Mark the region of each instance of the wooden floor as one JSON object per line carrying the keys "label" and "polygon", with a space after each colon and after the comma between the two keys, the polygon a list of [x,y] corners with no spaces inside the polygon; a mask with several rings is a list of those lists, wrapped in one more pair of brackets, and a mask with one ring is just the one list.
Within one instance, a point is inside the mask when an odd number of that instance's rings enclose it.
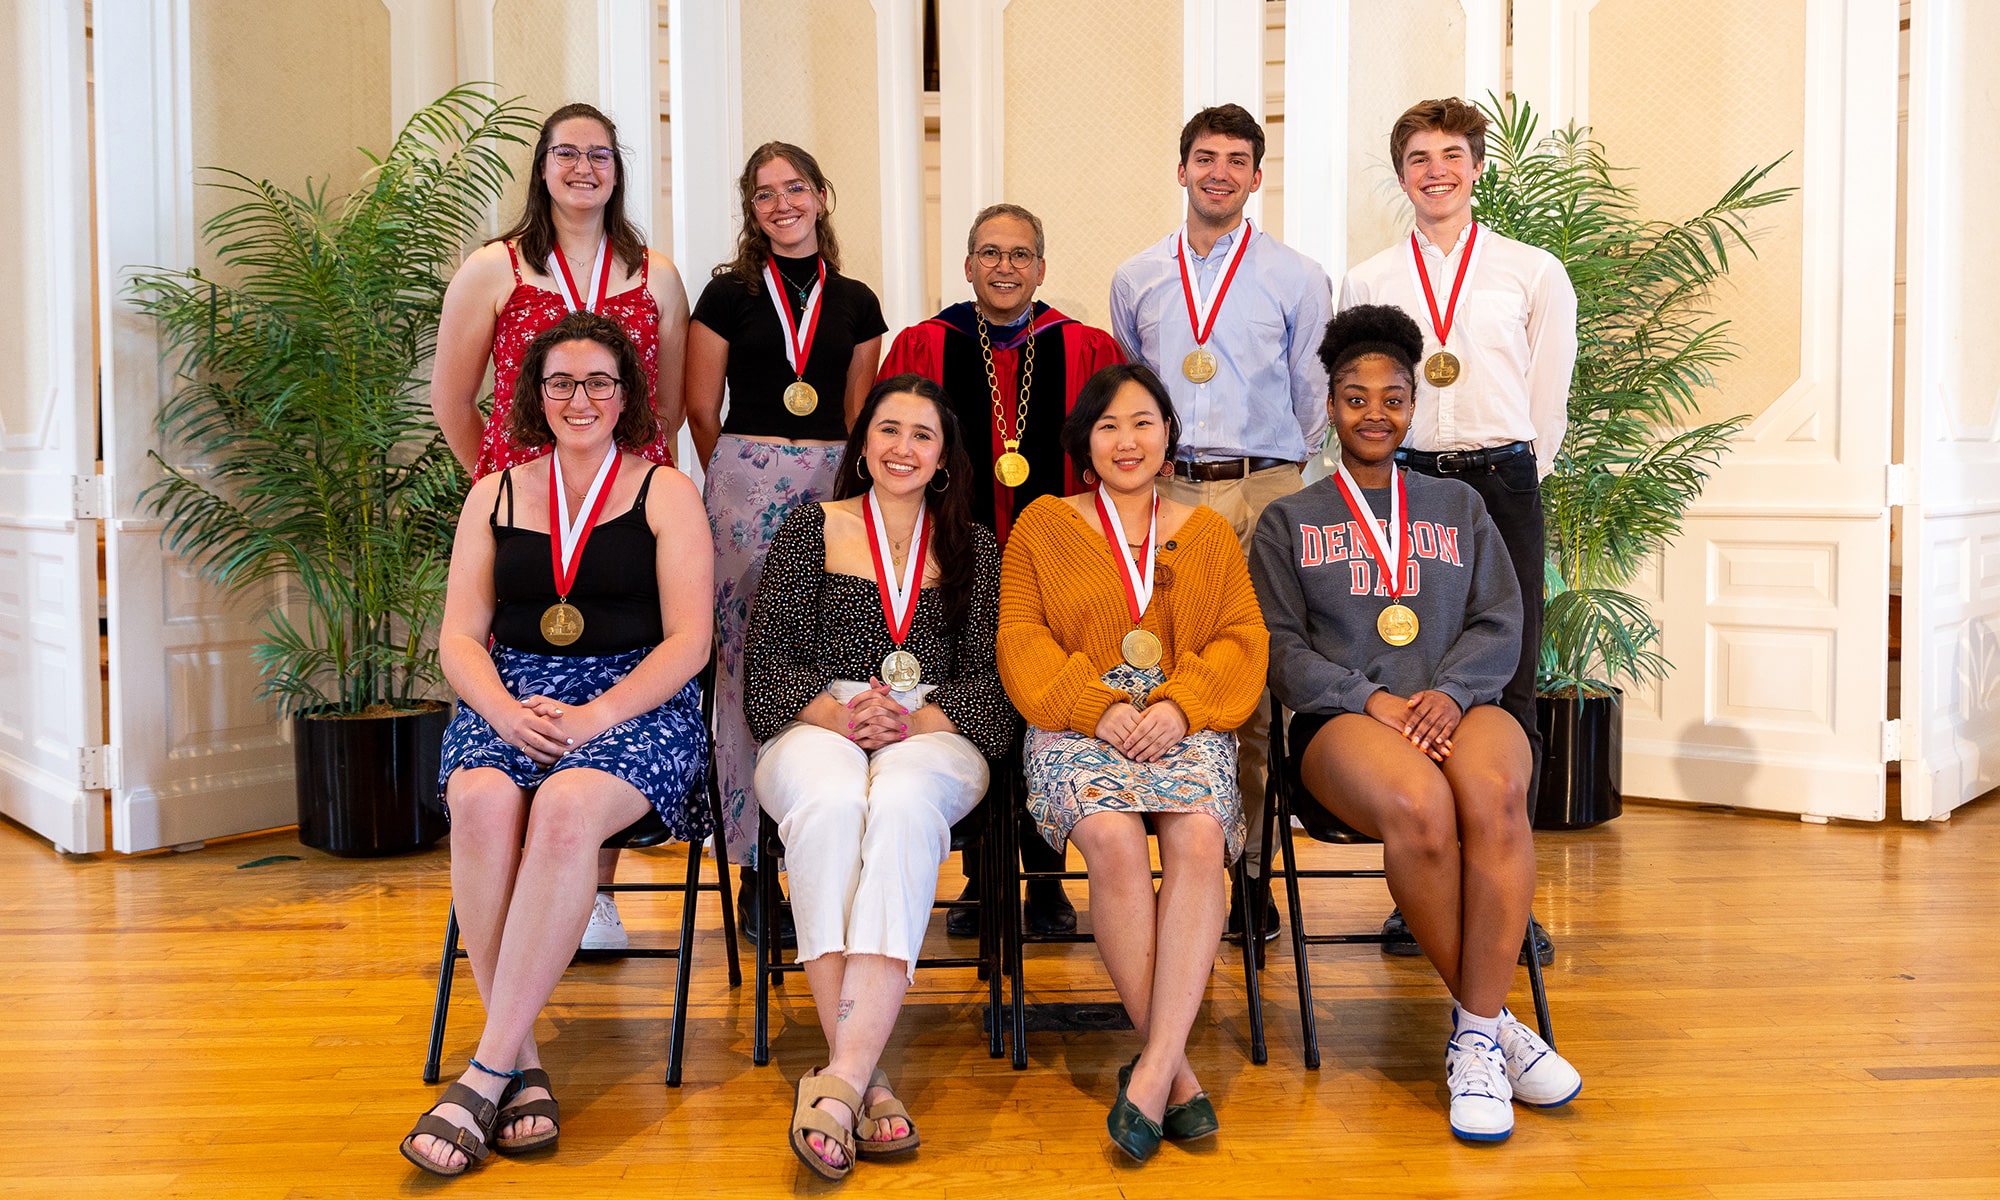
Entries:
{"label": "wooden floor", "polygon": [[[1328,1196],[2000,1197],[2000,804],[1987,799],[1944,825],[1812,826],[1782,819],[1639,805],[1598,831],[1541,835],[1539,912],[1561,945],[1550,979],[1558,1037],[1587,1080],[1581,1098],[1555,1115],[1523,1110],[1510,1143],[1476,1148],[1454,1142],[1445,1127],[1442,1056],[1449,1002],[1426,966],[1359,947],[1315,951],[1323,1069],[1302,1069],[1290,959],[1274,954],[1267,982],[1270,1065],[1250,1066],[1240,963],[1221,959],[1191,1053],[1223,1119],[1222,1136],[1197,1151],[1168,1147],[1145,1169],[1125,1165],[1103,1135],[1115,1068],[1135,1049],[1129,1034],[1040,1035],[1026,1073],[985,1057],[971,973],[922,974],[887,1061],[926,1138],[922,1151],[902,1163],[865,1163],[840,1191],[971,1198]],[[800,980],[779,993],[773,1066],[750,1064],[751,988],[728,989],[714,900],[703,909],[685,1087],[662,1088],[668,962],[633,961],[572,968],[545,1019],[546,1053],[567,1118],[553,1159],[501,1160],[449,1184],[416,1174],[394,1144],[436,1092],[418,1080],[449,887],[444,853],[383,861],[333,860],[274,833],[175,856],[63,858],[18,828],[0,823],[0,1194],[42,1197],[376,1197],[448,1191],[452,1196],[766,1196],[833,1191],[804,1175],[782,1142],[794,1078],[824,1054]],[[1035,950],[1028,971],[1035,999],[1086,999],[1109,994],[1088,945]],[[1386,893],[1372,883],[1322,886],[1309,915],[1366,927],[1384,915]],[[478,1023],[477,997],[461,977],[446,1062],[463,1063]],[[669,928],[677,899],[626,898],[626,921],[640,931]],[[628,874],[679,878],[679,850],[629,857]],[[1315,847],[1319,861],[1366,852]],[[244,866],[283,853],[301,861]]]}

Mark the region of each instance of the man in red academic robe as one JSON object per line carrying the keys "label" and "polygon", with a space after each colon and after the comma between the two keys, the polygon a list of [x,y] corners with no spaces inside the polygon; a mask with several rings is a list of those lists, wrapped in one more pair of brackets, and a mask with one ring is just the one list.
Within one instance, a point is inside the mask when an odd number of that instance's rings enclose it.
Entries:
{"label": "man in red academic robe", "polygon": [[[897,334],[877,378],[913,371],[940,384],[960,421],[974,469],[986,485],[972,490],[973,519],[991,525],[1003,545],[1016,515],[1037,497],[1081,491],[1061,446],[1060,430],[1082,387],[1095,371],[1124,359],[1110,333],[1080,323],[1033,299],[1046,273],[1044,229],[1038,217],[1019,205],[995,204],[978,213],[968,236],[965,274],[976,296]],[[1077,913],[1057,880],[1030,883],[1025,914],[1030,930],[1044,934],[1074,933]],[[1029,824],[1021,839],[1021,859],[1027,870],[1063,870],[1064,856],[1049,846]],[[954,908],[946,919],[952,936],[976,935],[976,912]],[[970,868],[964,899],[976,898],[977,881]],[[972,847],[966,847],[965,861],[976,861]]]}
{"label": "man in red academic robe", "polygon": [[[973,519],[992,526],[1003,545],[1015,516],[1037,497],[1081,491],[1080,481],[1071,478],[1060,443],[1060,428],[1085,380],[1102,367],[1124,361],[1110,333],[1082,324],[1033,298],[1046,273],[1044,232],[1040,220],[1020,205],[997,204],[980,211],[969,234],[965,271],[976,299],[949,306],[935,316],[897,334],[877,378],[913,371],[941,384],[961,421],[974,467],[989,485],[973,492]],[[1013,471],[1012,486],[995,471],[996,462]]]}

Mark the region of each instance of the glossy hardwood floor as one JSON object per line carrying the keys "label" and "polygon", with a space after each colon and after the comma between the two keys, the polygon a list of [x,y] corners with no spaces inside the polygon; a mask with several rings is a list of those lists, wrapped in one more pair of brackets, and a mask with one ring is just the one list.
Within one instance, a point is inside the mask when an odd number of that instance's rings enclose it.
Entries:
{"label": "glossy hardwood floor", "polygon": [[[1136,1049],[1129,1034],[1038,1035],[1026,1073],[984,1056],[978,989],[969,972],[921,975],[887,1062],[921,1127],[925,1147],[902,1163],[865,1163],[840,1191],[970,1198],[1324,1196],[1956,1197],[2000,1195],[2000,809],[1989,798],[1942,825],[1814,826],[1773,818],[1639,805],[1600,830],[1541,837],[1539,912],[1561,945],[1549,978],[1560,1044],[1586,1075],[1584,1095],[1557,1114],[1522,1111],[1511,1142],[1478,1149],[1454,1142],[1445,1126],[1442,1052],[1449,1002],[1426,965],[1354,947],[1314,951],[1324,1067],[1302,1069],[1290,958],[1274,953],[1266,978],[1271,1064],[1250,1066],[1240,963],[1221,958],[1191,1054],[1222,1115],[1223,1134],[1194,1152],[1168,1146],[1147,1168],[1128,1167],[1103,1136],[1116,1068]],[[544,1020],[545,1047],[566,1120],[553,1158],[494,1161],[452,1183],[417,1175],[394,1145],[437,1092],[418,1080],[449,886],[444,853],[382,861],[332,860],[279,833],[142,859],[60,857],[15,826],[0,826],[0,1194],[40,1197],[375,1197],[447,1191],[454,1196],[766,1196],[834,1191],[807,1176],[783,1145],[793,1080],[824,1053],[799,979],[778,993],[773,1066],[750,1064],[751,988],[728,989],[714,899],[703,909],[685,1087],[664,1089],[664,1021],[672,964],[640,961],[573,967]],[[1086,999],[1110,994],[1090,946],[1033,950],[1028,969],[1034,999]],[[1380,883],[1319,885],[1308,914],[1365,928],[1387,909]],[[461,975],[446,1063],[463,1063],[479,1019],[470,975]],[[668,931],[679,904],[674,897],[623,900],[634,933]],[[627,856],[628,875],[679,878],[681,851]],[[1366,852],[1313,848],[1321,863]],[[241,866],[280,853],[301,861]]]}

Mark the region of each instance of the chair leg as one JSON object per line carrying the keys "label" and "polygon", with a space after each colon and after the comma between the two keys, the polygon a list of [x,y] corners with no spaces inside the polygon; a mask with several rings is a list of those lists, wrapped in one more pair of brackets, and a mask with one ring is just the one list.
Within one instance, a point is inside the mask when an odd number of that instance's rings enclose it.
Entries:
{"label": "chair leg", "polygon": [[687,843],[688,862],[684,884],[679,947],[677,952],[672,1022],[669,1041],[666,1086],[676,1088],[681,1086],[692,967],[697,900],[700,893],[702,848],[700,841]]}
{"label": "chair leg", "polygon": [[980,839],[979,855],[981,860],[980,915],[982,973],[987,984],[989,1021],[988,1038],[989,1058],[1001,1058],[1005,1051],[1003,1030],[1004,1010],[1001,982],[1005,967],[1000,912],[1000,895],[997,885],[997,858],[998,826],[1013,815],[1011,790],[1003,785],[987,801],[986,829]]}
{"label": "chair leg", "polygon": [[441,1053],[455,971],[459,934],[454,905],[449,910],[447,929],[441,959],[433,1020],[426,1060],[422,1076],[424,1083],[435,1084],[440,1076]]}
{"label": "chair leg", "polygon": [[740,945],[735,917],[734,894],[731,888],[729,864],[727,852],[725,821],[712,753],[709,768],[709,789],[712,829],[711,843],[717,863],[717,891],[721,900],[723,931],[728,953],[727,967],[731,989],[741,986]]}
{"label": "chair leg", "polygon": [[[1302,908],[1297,870],[1295,841],[1290,819],[1290,807],[1281,784],[1273,817],[1283,849],[1289,918],[1299,996],[1303,1056],[1307,1069],[1318,1070],[1320,1058],[1312,996],[1310,970],[1305,934],[1302,928]],[[1267,863],[1267,877],[1273,867]]]}
{"label": "chair leg", "polygon": [[1011,1066],[1017,1071],[1027,1068],[1027,1048],[1024,981],[1023,918],[1017,837],[1018,825],[1010,803],[1007,818],[997,822],[998,861],[993,864],[994,879],[1004,890],[998,913],[1003,922],[1001,932],[1003,956],[1006,960],[1010,977],[1010,1036],[1012,1040]]}
{"label": "chair leg", "polygon": [[1545,987],[1542,969],[1534,943],[1532,914],[1529,927],[1524,939],[1532,996],[1540,1034],[1551,1047],[1555,1045],[1550,1012]]}
{"label": "chair leg", "polygon": [[757,881],[759,906],[759,929],[754,1007],[753,1063],[760,1066],[769,1064],[769,990],[773,977],[771,969],[777,962],[776,948],[775,891],[776,857],[771,843],[776,839],[767,836],[768,818],[760,813],[759,824]]}
{"label": "chair leg", "polygon": [[1246,995],[1251,1031],[1251,1062],[1256,1065],[1265,1065],[1268,1059],[1259,976],[1260,949],[1262,944],[1261,928],[1265,906],[1261,891],[1253,889],[1248,866],[1248,849],[1239,857],[1234,868],[1239,891],[1244,896],[1246,932],[1243,944]]}

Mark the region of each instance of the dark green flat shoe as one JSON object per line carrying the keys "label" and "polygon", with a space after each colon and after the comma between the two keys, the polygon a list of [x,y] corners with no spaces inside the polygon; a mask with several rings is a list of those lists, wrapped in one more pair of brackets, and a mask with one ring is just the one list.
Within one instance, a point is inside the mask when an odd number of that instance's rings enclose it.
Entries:
{"label": "dark green flat shoe", "polygon": [[[1205,1091],[1181,1104],[1167,1106],[1161,1124],[1164,1139],[1177,1141],[1197,1140],[1216,1134],[1219,1130],[1219,1119]],[[1119,1070],[1118,1077],[1122,1096],[1138,1060],[1136,1055],[1133,1060]]]}
{"label": "dark green flat shoe", "polygon": [[1107,1117],[1107,1128],[1111,1141],[1136,1162],[1145,1163],[1156,1153],[1163,1138],[1162,1126],[1147,1116],[1127,1099],[1126,1093],[1131,1071],[1139,1059],[1135,1054],[1133,1061],[1119,1072],[1120,1085],[1117,1098]]}
{"label": "dark green flat shoe", "polygon": [[1169,1105],[1163,1115],[1162,1127],[1165,1138],[1176,1141],[1197,1140],[1215,1135],[1219,1129],[1219,1119],[1206,1093],[1202,1092],[1182,1104]]}

